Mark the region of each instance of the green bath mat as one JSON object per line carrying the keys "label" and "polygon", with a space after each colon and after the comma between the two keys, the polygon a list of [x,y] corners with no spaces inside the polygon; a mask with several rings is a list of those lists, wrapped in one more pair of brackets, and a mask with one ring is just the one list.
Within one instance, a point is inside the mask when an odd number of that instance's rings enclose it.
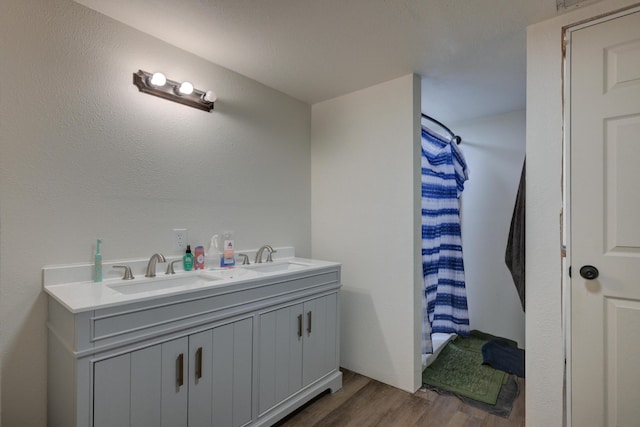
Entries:
{"label": "green bath mat", "polygon": [[475,330],[471,330],[469,337],[462,337],[458,336],[454,341],[455,345],[459,348],[476,352],[481,353],[483,345],[489,341],[498,338],[506,342],[513,347],[517,348],[517,342],[511,340],[486,333],[481,331]]}
{"label": "green bath mat", "polygon": [[422,376],[423,383],[491,405],[495,405],[501,388],[507,377],[506,373],[482,364],[483,358],[480,349],[485,340],[472,335],[470,338],[461,339],[448,343],[434,362],[423,371]]}

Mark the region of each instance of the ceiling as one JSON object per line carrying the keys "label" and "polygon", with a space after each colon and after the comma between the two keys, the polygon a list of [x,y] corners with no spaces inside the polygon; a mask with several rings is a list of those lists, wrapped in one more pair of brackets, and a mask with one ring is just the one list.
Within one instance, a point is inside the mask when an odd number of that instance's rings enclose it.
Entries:
{"label": "ceiling", "polygon": [[452,122],[525,108],[526,26],[565,12],[559,5],[565,0],[158,0],[75,0],[78,2],[135,28],[308,103],[312,104],[411,73],[422,75],[422,110],[442,121]]}

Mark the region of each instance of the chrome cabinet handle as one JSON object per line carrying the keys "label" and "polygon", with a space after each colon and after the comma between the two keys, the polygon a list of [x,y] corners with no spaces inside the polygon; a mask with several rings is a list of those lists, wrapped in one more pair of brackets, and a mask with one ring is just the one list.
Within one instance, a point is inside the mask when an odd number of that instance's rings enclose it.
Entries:
{"label": "chrome cabinet handle", "polygon": [[198,379],[202,378],[202,356],[203,350],[200,346],[196,352],[196,364],[195,375],[196,379]]}
{"label": "chrome cabinet handle", "polygon": [[184,354],[182,353],[181,352],[176,360],[176,383],[177,387],[181,387],[184,383],[184,377],[183,373],[184,365]]}

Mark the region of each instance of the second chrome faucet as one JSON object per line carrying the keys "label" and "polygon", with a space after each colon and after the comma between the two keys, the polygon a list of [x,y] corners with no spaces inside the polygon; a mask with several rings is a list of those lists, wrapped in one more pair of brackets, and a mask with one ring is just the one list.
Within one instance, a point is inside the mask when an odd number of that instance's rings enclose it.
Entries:
{"label": "second chrome faucet", "polygon": [[268,252],[268,256],[266,262],[273,262],[272,255],[272,254],[278,252],[269,245],[264,245],[258,250],[256,254],[255,263],[262,263],[262,259],[265,248]]}

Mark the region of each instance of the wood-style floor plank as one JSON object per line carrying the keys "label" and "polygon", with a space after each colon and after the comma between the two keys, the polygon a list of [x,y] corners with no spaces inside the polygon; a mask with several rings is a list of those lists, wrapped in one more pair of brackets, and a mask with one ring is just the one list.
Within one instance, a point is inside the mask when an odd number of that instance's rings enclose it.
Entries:
{"label": "wood-style floor plank", "polygon": [[348,427],[375,426],[379,421],[383,417],[389,412],[394,410],[401,405],[406,393],[400,390],[385,385],[377,381],[370,381],[366,386],[361,389],[342,405],[316,424],[317,427],[340,426]]}
{"label": "wood-style floor plank", "polygon": [[393,411],[391,411],[384,415],[375,425],[382,427],[398,425],[397,426],[415,426],[429,408],[422,399],[410,395],[405,397],[402,404]]}
{"label": "wood-style floor plank", "polygon": [[314,400],[280,422],[275,426],[282,427],[429,427],[524,427],[525,406],[524,389],[524,378],[517,379],[520,392],[514,403],[509,419],[490,414],[478,408],[466,404],[455,396],[442,394],[429,390],[421,390],[412,394],[384,384],[348,370],[343,370],[343,388],[334,394],[326,394]]}
{"label": "wood-style floor plank", "polygon": [[317,425],[316,423],[326,417],[333,411],[340,407],[349,399],[361,389],[368,384],[371,380],[368,378],[350,371],[343,371],[343,387],[339,392],[332,394],[328,394],[321,396],[318,400],[322,400],[321,404],[314,404],[314,402],[305,406],[295,414],[295,423],[289,423],[284,420],[277,426],[300,427],[311,427]]}

